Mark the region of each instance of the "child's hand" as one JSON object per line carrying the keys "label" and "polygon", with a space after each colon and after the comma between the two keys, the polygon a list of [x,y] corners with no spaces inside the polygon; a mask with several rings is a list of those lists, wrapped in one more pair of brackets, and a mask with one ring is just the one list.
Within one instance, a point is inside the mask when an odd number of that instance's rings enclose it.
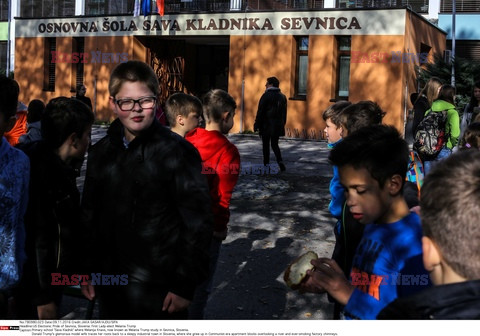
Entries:
{"label": "child's hand", "polygon": [[83,283],[81,286],[81,291],[84,296],[89,300],[93,300],[95,297],[95,291],[94,287],[91,283],[91,280],[89,280],[87,284],[84,285]]}
{"label": "child's hand", "polygon": [[307,273],[313,286],[324,289],[342,305],[346,305],[354,290],[354,288],[346,278],[343,272],[334,260],[326,258],[319,258],[310,262],[316,267]]}
{"label": "child's hand", "polygon": [[[305,278],[303,282],[300,284],[298,289],[300,293],[307,293],[305,292],[321,294],[326,292],[324,288],[318,286],[312,278],[311,276],[307,275]],[[309,270],[307,273],[308,274]]]}
{"label": "child's hand", "polygon": [[57,306],[54,302],[50,302],[50,303],[43,305],[41,305],[37,306],[37,310],[38,318],[42,320],[45,319],[57,319]]}
{"label": "child's hand", "polygon": [[173,292],[168,292],[167,295],[164,300],[162,310],[164,311],[168,311],[168,313],[172,313],[182,311],[188,308],[191,302],[192,301],[190,301],[172,293]]}
{"label": "child's hand", "polygon": [[420,216],[420,206],[415,206],[411,208],[410,211],[411,212],[413,212]]}

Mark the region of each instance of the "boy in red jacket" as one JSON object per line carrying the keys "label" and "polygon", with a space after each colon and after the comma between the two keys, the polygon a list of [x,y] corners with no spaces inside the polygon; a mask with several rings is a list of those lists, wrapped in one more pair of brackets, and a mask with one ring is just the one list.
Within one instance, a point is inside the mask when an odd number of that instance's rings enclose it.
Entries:
{"label": "boy in red jacket", "polygon": [[210,275],[206,282],[197,287],[194,299],[190,308],[190,319],[202,319],[208,296],[211,290],[214,272],[218,258],[221,243],[227,236],[227,226],[230,215],[229,206],[233,190],[238,180],[240,163],[240,156],[237,148],[225,136],[233,126],[236,104],[233,98],[226,91],[216,89],[208,92],[203,99],[203,110],[206,123],[205,129],[197,128],[187,134],[185,138],[196,147],[200,154],[203,165],[203,172],[207,177],[212,203],[212,208],[214,216],[214,230],[211,245]]}

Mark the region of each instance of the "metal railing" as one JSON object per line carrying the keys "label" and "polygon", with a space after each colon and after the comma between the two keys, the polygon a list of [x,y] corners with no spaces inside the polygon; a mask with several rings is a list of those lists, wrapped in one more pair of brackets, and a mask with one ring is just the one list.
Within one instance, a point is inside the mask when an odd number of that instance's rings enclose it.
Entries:
{"label": "metal railing", "polygon": [[428,12],[429,0],[336,0],[336,7],[341,8],[403,8],[407,7],[418,13],[424,13]]}
{"label": "metal railing", "polygon": [[[316,10],[324,8],[324,0],[239,0],[235,2],[240,4],[233,8],[230,1],[220,0],[193,0],[189,2],[178,0],[165,0],[165,12],[211,11],[250,10],[282,10],[295,9]],[[336,0],[336,8],[403,8],[408,7],[417,12],[422,13],[428,12],[429,0]]]}
{"label": "metal railing", "polygon": [[[165,0],[165,13],[221,12],[252,10],[268,11],[285,10],[323,10],[325,0],[190,0]],[[56,16],[65,17],[74,15],[74,0],[66,0],[54,2],[50,0],[26,0],[21,13],[21,17],[47,17]],[[336,8],[403,8],[408,7],[417,12],[422,13],[428,12],[429,0],[336,0]],[[114,1],[110,0],[86,0],[86,15],[121,15],[133,13],[133,1],[127,0]],[[478,11],[480,6],[480,0],[457,0],[457,11]],[[451,0],[441,1],[441,12],[451,11]],[[152,1],[151,13],[156,13],[156,4]]]}
{"label": "metal railing", "polygon": [[[456,12],[465,12],[480,13],[480,0],[456,0]],[[452,0],[442,0],[440,6],[440,12],[443,13],[451,13],[452,11]]]}

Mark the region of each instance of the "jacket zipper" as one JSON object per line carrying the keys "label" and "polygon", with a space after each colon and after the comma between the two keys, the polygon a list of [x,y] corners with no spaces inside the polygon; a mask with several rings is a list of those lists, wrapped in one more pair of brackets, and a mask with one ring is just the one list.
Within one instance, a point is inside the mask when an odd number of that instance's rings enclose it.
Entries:
{"label": "jacket zipper", "polygon": [[[57,262],[56,267],[58,271],[59,268],[61,252],[61,229],[59,221],[55,211],[54,209],[53,214],[55,219],[57,223],[58,233],[58,238],[57,257]],[[58,205],[58,202],[57,203]]]}
{"label": "jacket zipper", "polygon": [[58,244],[57,261],[57,269],[59,269],[60,260],[61,252],[61,233],[60,222],[59,224],[57,220],[58,233],[59,235]]}

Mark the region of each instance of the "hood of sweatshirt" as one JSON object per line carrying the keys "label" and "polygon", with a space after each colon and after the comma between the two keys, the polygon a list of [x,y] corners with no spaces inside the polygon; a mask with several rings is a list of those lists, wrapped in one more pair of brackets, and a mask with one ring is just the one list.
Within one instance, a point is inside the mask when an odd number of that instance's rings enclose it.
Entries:
{"label": "hood of sweatshirt", "polygon": [[217,131],[209,131],[202,128],[196,128],[187,134],[185,138],[195,146],[199,152],[201,156],[202,162],[208,161],[216,155],[223,149],[231,144],[225,136],[221,132]]}
{"label": "hood of sweatshirt", "polygon": [[452,104],[443,100],[437,100],[433,102],[431,109],[433,111],[438,111],[455,109],[455,106]]}
{"label": "hood of sweatshirt", "polygon": [[17,107],[17,112],[27,112],[28,108],[23,102],[19,101],[18,100]]}

